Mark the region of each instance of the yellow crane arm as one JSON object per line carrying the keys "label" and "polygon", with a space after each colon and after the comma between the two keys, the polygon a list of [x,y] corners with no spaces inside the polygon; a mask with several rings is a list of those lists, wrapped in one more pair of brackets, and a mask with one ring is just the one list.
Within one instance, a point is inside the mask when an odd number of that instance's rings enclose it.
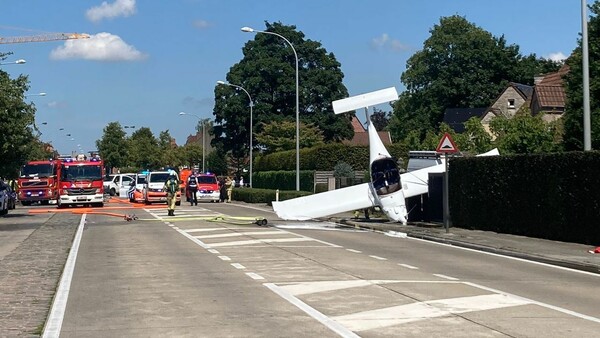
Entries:
{"label": "yellow crane arm", "polygon": [[31,42],[40,42],[62,40],[81,39],[85,39],[90,38],[90,35],[81,33],[53,33],[51,34],[47,34],[31,36],[13,37],[0,37],[0,44],[26,43]]}

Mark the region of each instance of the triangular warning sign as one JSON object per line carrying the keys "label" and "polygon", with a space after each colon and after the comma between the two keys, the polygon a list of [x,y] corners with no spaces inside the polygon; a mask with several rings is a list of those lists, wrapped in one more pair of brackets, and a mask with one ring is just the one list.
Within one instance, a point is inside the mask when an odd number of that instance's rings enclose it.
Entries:
{"label": "triangular warning sign", "polygon": [[456,145],[452,139],[449,133],[445,133],[441,139],[436,149],[437,152],[446,153],[454,153],[458,152],[458,149]]}

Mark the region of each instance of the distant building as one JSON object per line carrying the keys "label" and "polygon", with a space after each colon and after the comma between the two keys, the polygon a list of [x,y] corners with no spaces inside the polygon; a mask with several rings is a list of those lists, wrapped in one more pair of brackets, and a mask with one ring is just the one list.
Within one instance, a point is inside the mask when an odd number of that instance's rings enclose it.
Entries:
{"label": "distant building", "polygon": [[[359,146],[368,146],[369,144],[368,132],[360,121],[356,116],[353,116],[351,122],[354,132],[354,137],[350,140],[343,140],[342,143],[346,145]],[[392,144],[391,136],[389,132],[385,131],[378,131],[379,136],[384,145],[388,145]]]}
{"label": "distant building", "polygon": [[444,113],[443,122],[449,125],[455,132],[460,133],[464,132],[465,128],[464,123],[473,117],[481,118],[483,115],[487,108],[447,108]]}
{"label": "distant building", "polygon": [[534,89],[533,97],[531,103],[531,111],[533,115],[541,114],[544,121],[550,122],[561,118],[565,111],[566,94],[565,93],[563,77],[570,71],[569,66],[564,64],[559,71],[536,78],[536,82]]}

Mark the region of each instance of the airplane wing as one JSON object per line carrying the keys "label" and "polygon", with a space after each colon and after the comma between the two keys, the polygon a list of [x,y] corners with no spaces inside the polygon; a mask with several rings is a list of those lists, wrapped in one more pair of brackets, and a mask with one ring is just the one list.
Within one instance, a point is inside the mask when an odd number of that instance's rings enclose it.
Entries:
{"label": "airplane wing", "polygon": [[405,198],[407,198],[428,193],[428,187],[429,173],[443,173],[445,170],[445,164],[443,163],[433,166],[424,168],[417,170],[404,173],[400,175]]}
{"label": "airplane wing", "polygon": [[279,218],[286,220],[307,220],[365,208],[375,206],[375,199],[372,194],[372,190],[369,183],[362,184],[320,193],[279,202],[272,201],[274,211],[276,212]]}
{"label": "airplane wing", "polygon": [[[403,187],[405,198],[407,198],[428,193],[428,185],[429,173],[443,173],[445,170],[445,160],[442,158],[442,163],[437,165],[401,174],[401,180]],[[475,156],[498,156],[500,151],[496,148],[484,153]]]}

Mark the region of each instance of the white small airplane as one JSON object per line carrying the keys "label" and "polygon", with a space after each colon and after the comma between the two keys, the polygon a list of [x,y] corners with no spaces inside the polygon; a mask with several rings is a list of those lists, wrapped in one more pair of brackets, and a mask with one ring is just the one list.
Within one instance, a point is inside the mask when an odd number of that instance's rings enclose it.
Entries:
{"label": "white small airplane", "polygon": [[[445,160],[440,164],[411,172],[400,174],[396,160],[389,154],[371,121],[368,112],[368,107],[398,99],[398,94],[395,87],[385,89],[332,102],[334,111],[338,114],[364,108],[367,116],[370,156],[370,164],[371,182],[279,202],[273,201],[273,208],[279,218],[286,220],[305,220],[329,216],[335,214],[377,206],[384,212],[389,219],[406,224],[408,216],[405,199],[410,197],[428,193],[428,173],[441,173],[445,171]],[[479,156],[498,155],[498,151],[495,149]]]}

